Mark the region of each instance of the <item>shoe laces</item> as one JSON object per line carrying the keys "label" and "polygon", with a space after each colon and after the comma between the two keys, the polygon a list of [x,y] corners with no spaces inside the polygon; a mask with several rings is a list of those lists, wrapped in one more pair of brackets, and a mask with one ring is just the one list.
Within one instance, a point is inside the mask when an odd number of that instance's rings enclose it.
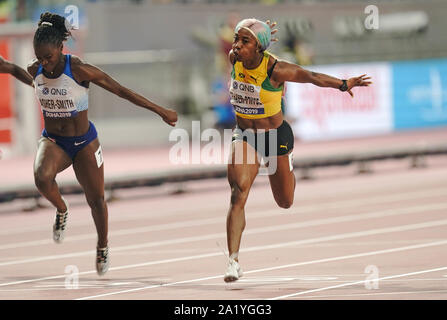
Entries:
{"label": "shoe laces", "polygon": [[67,217],[67,213],[69,212],[61,213],[57,212],[56,214],[56,218],[55,222],[56,226],[56,229],[60,229],[64,230],[66,223]]}
{"label": "shoe laces", "polygon": [[97,248],[97,262],[100,263],[107,263],[108,255],[108,247],[104,248]]}

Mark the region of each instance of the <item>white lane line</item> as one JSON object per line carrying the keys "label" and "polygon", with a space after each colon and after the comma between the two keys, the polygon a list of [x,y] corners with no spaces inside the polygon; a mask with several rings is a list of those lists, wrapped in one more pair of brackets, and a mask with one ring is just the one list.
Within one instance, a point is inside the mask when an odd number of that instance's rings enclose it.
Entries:
{"label": "white lane line", "polygon": [[[358,237],[375,234],[399,232],[402,231],[412,230],[441,225],[438,223],[447,224],[447,220],[441,220],[439,221],[435,221],[419,224],[406,225],[397,227],[376,229],[369,230],[362,232],[348,233],[331,236],[322,237],[307,239],[297,241],[275,244],[276,245],[259,246],[242,249],[241,252],[249,252],[265,250],[269,248],[278,248],[293,245],[297,246],[303,244],[316,243],[324,241],[337,240]],[[140,267],[144,267],[152,265],[185,261],[193,260],[210,257],[221,256],[221,251],[216,253],[212,253],[171,259],[167,259],[136,264],[126,265],[118,267],[111,267],[108,271],[121,270]],[[54,276],[18,281],[5,283],[1,283],[0,287],[5,286],[27,283],[37,281],[61,278],[65,277],[66,275]],[[86,255],[85,251],[78,253],[65,255],[51,256],[51,259],[60,259],[64,257],[69,257],[82,255]],[[86,271],[78,274],[90,274],[95,273],[95,271]],[[89,250],[87,254],[93,254]],[[441,242],[433,242],[437,244]],[[39,261],[43,260],[41,257]]]}
{"label": "white lane line", "polygon": [[366,236],[388,233],[391,233],[405,231],[414,230],[422,228],[427,228],[441,226],[447,224],[447,219],[439,220],[415,224],[406,225],[395,227],[384,228],[368,230],[357,232],[341,234],[317,238],[294,241],[270,245],[259,246],[250,248],[242,251],[247,251],[247,252],[278,248],[288,246],[298,246],[298,245],[314,243],[324,241],[340,240],[345,239]]}
{"label": "white lane line", "polygon": [[[441,203],[434,203],[427,205],[412,206],[408,208],[391,209],[378,212],[374,212],[366,214],[349,215],[335,218],[315,220],[316,225],[311,221],[306,225],[306,221],[302,226],[298,223],[289,225],[288,226],[304,227],[317,225],[322,221],[325,223],[332,223],[331,220],[335,222],[352,221],[359,219],[365,219],[391,215],[410,214],[420,212],[425,212],[425,210],[441,210],[447,208],[447,204],[443,202]],[[173,229],[197,226],[203,226],[218,223],[225,223],[225,217],[219,217],[217,218],[199,219],[197,220],[171,223],[137,228],[132,228],[110,232],[110,236],[123,236],[156,231],[171,230]],[[43,240],[35,240],[23,242],[16,242],[9,244],[0,245],[0,250],[12,249],[50,244],[54,243],[50,238]],[[94,239],[98,236],[94,233],[84,234],[68,237],[64,240],[68,242],[91,239]],[[301,214],[309,212],[327,210],[313,205],[308,207],[293,209],[290,214]],[[259,218],[277,214],[279,209],[270,209],[263,211],[258,211],[250,216],[250,219]],[[330,204],[336,208],[341,208],[340,203],[336,204]],[[273,229],[276,227],[271,227],[273,231],[285,229]],[[411,198],[415,198],[413,194]],[[350,200],[348,203],[352,204]],[[443,192],[447,192],[447,189]]]}
{"label": "white lane line", "polygon": [[[129,269],[154,265],[162,264],[179,262],[199,259],[218,256],[223,254],[220,252],[215,253],[201,254],[202,255],[188,256],[179,258],[165,259],[136,264],[120,266],[121,267],[111,267],[108,272],[113,271]],[[64,278],[68,275],[60,275],[56,276],[52,276],[33,279],[17,281],[13,282],[3,283],[0,284],[0,287],[28,283],[45,280],[52,280],[57,279]],[[93,270],[91,271],[79,272],[78,275],[83,275],[94,274],[97,272]]]}
{"label": "white lane line", "polygon": [[[166,263],[172,263],[193,260],[211,257],[219,256],[223,253],[219,252],[217,253],[211,253],[199,255],[182,257],[181,258],[167,259],[136,264],[126,265],[118,267],[111,267],[108,272],[113,271],[149,266]],[[58,279],[66,277],[66,275],[52,276],[4,283],[0,284],[0,287],[11,285],[23,284],[37,281]],[[321,237],[319,238],[307,239],[293,242],[294,245],[298,245],[302,243],[315,243],[334,239],[331,237]],[[264,250],[266,246],[258,246],[256,247],[241,249],[241,252],[247,252]],[[418,225],[401,226],[400,229],[410,230],[421,227],[419,223]],[[96,271],[85,271],[78,274],[81,275],[94,274]],[[387,232],[395,232],[394,228],[387,228],[385,229],[378,229]],[[260,271],[276,270],[276,266],[272,268],[260,269]],[[416,246],[407,246],[402,248],[414,248],[425,247],[418,245]],[[291,243],[281,244],[282,243],[275,245],[278,247],[289,245]],[[445,243],[443,241],[433,242],[436,245]],[[374,231],[377,235],[378,230],[369,230],[368,233]],[[352,234],[345,234],[348,238],[352,237]],[[287,265],[284,267],[294,266],[298,266],[295,264]],[[337,235],[340,240],[344,234]],[[360,236],[363,234],[356,233],[356,236]],[[421,226],[426,227],[425,224]],[[244,273],[250,273],[249,271]],[[59,255],[58,259],[60,259]]]}
{"label": "white lane line", "polygon": [[[282,299],[289,298],[310,293],[319,292],[334,289],[366,283],[372,281],[369,279],[364,280],[352,282],[331,286],[315,289],[303,291],[291,294],[285,295],[280,296],[268,299],[269,300],[277,300]],[[375,281],[379,281],[383,280],[392,279],[422,274],[427,273],[440,271],[447,270],[447,267],[440,267],[438,268],[430,269],[407,273],[383,277],[381,278],[375,279]]]}
{"label": "white lane line", "polygon": [[[410,250],[442,245],[447,244],[447,240],[401,247],[356,254],[315,260],[284,265],[265,268],[243,272],[246,274],[276,270],[301,266],[319,263],[330,262],[354,258],[374,255],[388,253]],[[110,268],[108,272],[146,266],[167,263],[171,263],[181,261],[186,261],[196,259],[219,256],[222,253],[211,253],[197,256],[155,261],[144,263]],[[66,275],[59,275],[57,276],[52,276],[18,281],[0,284],[0,287],[29,283],[33,282],[66,278]],[[208,277],[179,282],[182,283],[188,283],[211,279],[215,279],[221,277],[222,275]],[[96,271],[90,271],[80,272],[78,275],[96,274]],[[180,284],[178,282],[171,284],[165,284],[167,285]],[[138,290],[148,289],[145,286],[143,289],[139,288]]]}
{"label": "white lane line", "polygon": [[[310,299],[339,298],[343,297],[348,298],[352,298],[366,296],[392,295],[414,294],[440,293],[443,293],[447,295],[447,289],[445,290],[431,290],[411,291],[407,291],[387,292],[365,293],[351,294],[347,294],[325,295],[319,295],[311,296],[299,297],[297,298],[306,299]],[[438,299],[440,298],[435,298]]]}
{"label": "white lane line", "polygon": [[[225,223],[226,217],[216,217],[214,218],[209,218],[192,220],[180,222],[176,222],[149,226],[145,227],[131,228],[109,232],[110,236],[117,236],[134,235],[139,233],[143,233],[179,229],[183,229],[188,227],[203,226],[220,223]],[[9,244],[0,245],[0,250],[13,249],[23,247],[27,247],[39,245],[53,244],[55,242],[51,239],[47,239],[43,240],[34,240],[23,242],[17,242]],[[64,241],[64,243],[97,238],[97,233],[90,233],[88,234],[82,234],[74,236],[68,236]],[[259,211],[253,215],[253,218],[261,218],[275,214],[279,210],[273,209],[271,210]]]}
{"label": "white lane line", "polygon": [[[153,216],[145,212],[137,215],[126,214],[124,215],[111,215],[109,219],[109,223],[113,223],[127,221],[140,220],[149,219],[153,219]],[[40,226],[24,227],[14,229],[2,230],[0,232],[0,236],[6,235],[10,235],[42,231],[47,231],[48,227],[38,225]],[[175,208],[163,212],[165,216],[184,215],[184,208],[181,209]],[[72,222],[69,226],[79,227],[91,225],[90,221],[85,220],[83,221]],[[211,210],[215,210],[216,206],[214,202],[214,205],[206,206],[200,208],[200,210],[205,212]],[[89,210],[87,206],[85,210]],[[54,222],[51,219],[50,223]],[[169,223],[165,225],[171,225]],[[187,221],[184,222],[187,223]]]}
{"label": "white lane line", "polygon": [[[395,248],[348,255],[329,258],[314,260],[303,262],[259,269],[248,271],[244,271],[245,274],[249,274],[295,267],[314,264],[337,261],[362,257],[383,254],[430,247],[434,246],[445,245],[447,244],[447,240],[415,245]],[[75,300],[85,300],[105,297],[113,295],[121,294],[140,291],[150,289],[171,286],[182,284],[191,283],[214,279],[224,277],[221,273],[220,275],[207,277],[162,284],[143,287],[113,292],[97,295],[82,297]]]}
{"label": "white lane line", "polygon": [[[318,219],[304,222],[252,229],[245,232],[246,235],[250,235],[268,232],[280,231],[336,223],[362,220],[386,216],[424,212],[425,213],[430,210],[434,210],[447,209],[447,203],[433,204],[422,206],[418,206],[402,209],[393,209],[366,214],[357,214],[339,217],[323,219]],[[212,233],[212,234],[187,237],[138,244],[111,248],[110,252],[116,252],[176,244],[183,244],[189,242],[218,239],[225,238],[226,233]],[[328,239],[323,241],[343,239],[348,235],[348,237],[354,237],[378,233],[387,232],[404,231],[406,227],[409,230],[434,226],[438,226],[447,224],[447,220],[439,220],[434,221],[388,228],[334,235],[316,239]],[[92,250],[60,255],[52,255],[11,261],[1,262],[0,267],[29,263],[39,262],[64,258],[78,257],[92,254]],[[277,244],[273,245],[261,246],[262,249],[274,248],[291,245],[296,245],[308,243],[315,243],[313,239],[308,239]]]}
{"label": "white lane line", "polygon": [[[359,206],[364,206],[371,204],[386,203],[396,201],[400,201],[440,196],[447,194],[447,188],[438,188],[426,190],[395,194],[391,193],[384,196],[372,197],[368,194],[360,194],[366,198],[360,198],[339,201],[319,202],[304,206],[298,206],[292,210],[285,210],[277,208],[268,210],[265,214],[276,214],[280,213],[295,214],[303,214],[316,212],[333,209],[352,208]],[[220,217],[216,218],[201,219],[163,224],[149,227],[148,231],[157,231],[201,225],[202,220],[204,225],[219,221]],[[9,235],[33,232],[36,231],[47,231],[49,227],[40,226],[24,228],[4,230],[0,231],[0,235]],[[123,215],[116,218],[110,218],[110,223],[133,220],[129,219],[129,215]],[[90,225],[90,221],[70,223],[70,227],[78,227]],[[177,209],[166,211],[168,215],[175,214],[184,215],[184,211]],[[147,214],[142,214],[134,216],[143,221],[148,218],[153,218]],[[247,208],[254,211],[250,215],[251,219],[258,217],[257,213],[259,210]],[[211,209],[216,210],[215,203],[213,207],[198,209],[204,211]],[[88,238],[97,236],[92,234]]]}

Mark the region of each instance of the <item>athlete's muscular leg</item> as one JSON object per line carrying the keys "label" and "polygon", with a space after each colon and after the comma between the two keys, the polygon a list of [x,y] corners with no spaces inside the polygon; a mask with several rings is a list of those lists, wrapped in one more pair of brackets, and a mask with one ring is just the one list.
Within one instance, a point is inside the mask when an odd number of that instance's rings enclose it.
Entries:
{"label": "athlete's muscular leg", "polygon": [[104,164],[102,163],[99,167],[95,156],[95,153],[98,149],[100,145],[97,138],[76,154],[73,165],[76,176],[84,191],[89,206],[90,206],[98,236],[98,241],[97,246],[101,248],[106,247],[108,242],[108,214],[107,205],[104,198]]}
{"label": "athlete's muscular leg", "polygon": [[[239,141],[235,141],[232,145],[231,163],[228,166],[228,179],[231,189],[231,202],[227,217],[227,243],[230,257],[234,253],[238,253],[239,251],[242,233],[245,227],[245,214],[244,207],[251,187],[255,179],[259,169],[259,163],[256,157],[256,151],[245,142]],[[245,157],[242,159],[242,153]]]}
{"label": "athlete's muscular leg", "polygon": [[294,192],[296,184],[296,179],[294,174],[290,167],[289,160],[289,155],[292,151],[290,151],[289,154],[279,156],[276,157],[277,164],[276,165],[276,170],[273,174],[269,175],[270,183],[274,198],[278,205],[282,208],[289,208],[292,206],[294,199]]}
{"label": "athlete's muscular leg", "polygon": [[34,178],[36,186],[41,194],[53,204],[57,208],[58,212],[64,212],[68,209],[61,197],[55,178],[58,173],[64,170],[72,164],[70,157],[55,143],[44,137],[41,137],[38,143],[38,148],[34,162]]}

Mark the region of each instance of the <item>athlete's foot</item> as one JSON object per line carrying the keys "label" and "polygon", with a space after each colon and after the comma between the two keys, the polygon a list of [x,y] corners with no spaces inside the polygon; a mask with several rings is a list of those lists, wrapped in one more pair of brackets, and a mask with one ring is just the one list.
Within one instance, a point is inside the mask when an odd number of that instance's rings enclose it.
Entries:
{"label": "athlete's foot", "polygon": [[224,281],[227,282],[232,282],[236,281],[241,277],[243,276],[243,272],[242,269],[239,264],[236,260],[230,259],[228,263],[227,269],[225,274],[224,277]]}
{"label": "athlete's foot", "polygon": [[103,275],[108,271],[109,265],[109,260],[108,253],[109,255],[109,250],[108,246],[103,248],[97,248],[96,261],[96,269],[99,276]]}
{"label": "athlete's foot", "polygon": [[53,227],[53,240],[57,243],[62,243],[64,239],[65,230],[68,216],[68,205],[64,198],[62,198],[67,208],[66,212],[61,213],[56,210],[56,214],[55,221]]}

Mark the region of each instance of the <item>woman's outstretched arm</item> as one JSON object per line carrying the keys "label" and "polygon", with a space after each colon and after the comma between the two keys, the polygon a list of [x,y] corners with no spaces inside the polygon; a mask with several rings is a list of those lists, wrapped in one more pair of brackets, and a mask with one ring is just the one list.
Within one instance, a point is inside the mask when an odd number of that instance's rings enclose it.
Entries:
{"label": "woman's outstretched arm", "polygon": [[29,73],[17,65],[13,63],[3,59],[4,58],[0,56],[0,73],[6,73],[10,74],[22,82],[30,86],[34,87],[33,83],[33,79]]}
{"label": "woman's outstretched arm", "polygon": [[141,95],[123,86],[113,78],[97,67],[88,63],[84,63],[78,59],[74,58],[72,65],[72,71],[76,78],[80,82],[89,81],[101,87],[118,96],[131,102],[136,105],[152,111],[159,115],[165,122],[174,127],[178,119],[177,112],[173,110],[164,108],[150,101]]}

